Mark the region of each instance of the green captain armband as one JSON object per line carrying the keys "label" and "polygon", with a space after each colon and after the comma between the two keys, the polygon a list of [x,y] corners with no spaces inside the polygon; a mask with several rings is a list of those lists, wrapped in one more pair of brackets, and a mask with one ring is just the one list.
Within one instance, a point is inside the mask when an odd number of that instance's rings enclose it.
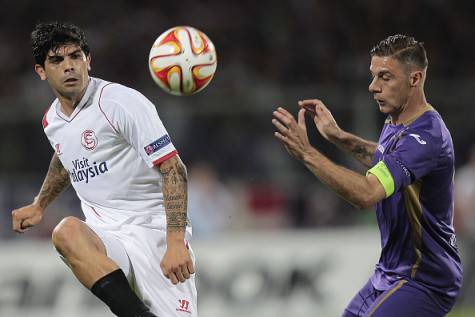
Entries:
{"label": "green captain armband", "polygon": [[386,198],[393,194],[395,190],[395,187],[393,178],[389,170],[386,165],[383,161],[379,161],[377,164],[367,171],[366,176],[370,173],[376,176],[380,182],[383,186],[384,190],[385,190]]}

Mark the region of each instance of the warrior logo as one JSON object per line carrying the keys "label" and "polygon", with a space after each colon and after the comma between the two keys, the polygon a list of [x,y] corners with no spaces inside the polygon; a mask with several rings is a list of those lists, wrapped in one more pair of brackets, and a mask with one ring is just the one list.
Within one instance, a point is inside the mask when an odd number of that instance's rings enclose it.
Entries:
{"label": "warrior logo", "polygon": [[61,148],[60,149],[60,144],[58,143],[56,144],[55,145],[55,151],[58,156],[61,155],[62,155]]}
{"label": "warrior logo", "polygon": [[178,311],[184,312],[188,313],[191,313],[191,311],[189,307],[190,302],[188,300],[182,299],[180,300],[178,300],[180,306],[175,310]]}

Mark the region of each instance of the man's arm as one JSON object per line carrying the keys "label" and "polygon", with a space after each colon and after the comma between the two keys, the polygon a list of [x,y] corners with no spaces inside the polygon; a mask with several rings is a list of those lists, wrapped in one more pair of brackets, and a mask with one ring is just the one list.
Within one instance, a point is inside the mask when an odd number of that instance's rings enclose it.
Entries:
{"label": "man's arm", "polygon": [[370,168],[372,165],[372,159],[377,147],[377,143],[363,139],[357,136],[342,130],[337,124],[331,113],[325,105],[318,99],[299,101],[299,106],[311,114],[317,129],[324,138],[335,145],[340,149],[352,155],[357,160],[365,166]]}
{"label": "man's arm", "polygon": [[372,160],[375,152],[377,148],[377,143],[363,139],[357,136],[342,130],[341,131],[338,136],[330,138],[330,142],[332,143],[342,150],[350,154],[357,160],[366,167],[372,167]]}
{"label": "man's arm", "polygon": [[386,197],[385,189],[376,176],[370,174],[366,176],[361,175],[343,167],[336,165],[309,144],[305,122],[305,109],[300,110],[298,116],[298,124],[289,112],[282,108],[278,108],[274,113],[273,123],[278,130],[275,135],[284,145],[289,153],[296,158],[302,161],[308,169],[324,183],[337,193],[344,199],[359,208],[367,208]]}
{"label": "man's arm", "polygon": [[34,203],[38,204],[42,209],[46,209],[47,206],[63,191],[70,185],[70,180],[69,173],[63,166],[56,153],[52,157],[49,167],[48,171],[39,193],[35,198]]}
{"label": "man's arm", "polygon": [[372,174],[364,176],[336,164],[331,161],[314,148],[312,148],[304,154],[302,161],[307,168],[323,183],[332,189],[341,197],[356,207],[362,209],[369,208],[381,200],[385,198],[386,194],[383,186],[380,182],[377,177]]}
{"label": "man's arm", "polygon": [[170,279],[173,284],[177,284],[178,281],[183,282],[191,276],[189,275],[194,273],[193,263],[185,243],[185,234],[187,223],[187,176],[186,167],[177,155],[160,164],[159,169],[163,177],[162,187],[167,221],[167,250],[161,262],[161,267],[164,274]]}
{"label": "man's arm", "polygon": [[38,195],[34,198],[33,203],[24,207],[12,211],[13,230],[20,233],[24,232],[29,228],[37,224],[41,221],[45,209],[60,193],[70,185],[70,180],[68,171],[63,166],[56,153],[55,153],[51,160],[48,171]]}
{"label": "man's arm", "polygon": [[187,175],[186,168],[179,157],[176,156],[162,163],[159,168],[163,178],[163,191],[167,222],[167,232],[183,240],[187,223]]}

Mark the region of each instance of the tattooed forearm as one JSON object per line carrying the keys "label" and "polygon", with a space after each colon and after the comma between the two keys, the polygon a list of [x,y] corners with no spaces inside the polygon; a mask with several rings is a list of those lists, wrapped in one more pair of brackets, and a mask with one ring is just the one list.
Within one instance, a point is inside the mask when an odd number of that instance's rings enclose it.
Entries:
{"label": "tattooed forearm", "polygon": [[50,163],[49,168],[47,174],[43,183],[39,194],[35,198],[35,202],[39,204],[40,207],[44,209],[65,189],[70,185],[70,180],[68,171],[65,169],[56,154],[54,154]]}
{"label": "tattooed forearm", "polygon": [[371,167],[372,159],[377,147],[377,143],[365,140],[352,134],[345,132],[342,138],[334,142],[338,147],[347,152],[351,154],[354,158],[367,167]]}
{"label": "tattooed forearm", "polygon": [[170,230],[183,230],[186,228],[187,220],[187,216],[186,212],[167,212],[167,228]]}
{"label": "tattooed forearm", "polygon": [[184,231],[187,225],[187,175],[186,168],[178,156],[176,156],[160,164],[160,171],[163,177],[163,186],[162,184],[167,221],[167,229],[170,231]]}
{"label": "tattooed forearm", "polygon": [[364,165],[367,167],[370,167],[374,153],[374,149],[377,145],[359,144],[354,144],[353,147],[352,151],[351,151],[353,156]]}

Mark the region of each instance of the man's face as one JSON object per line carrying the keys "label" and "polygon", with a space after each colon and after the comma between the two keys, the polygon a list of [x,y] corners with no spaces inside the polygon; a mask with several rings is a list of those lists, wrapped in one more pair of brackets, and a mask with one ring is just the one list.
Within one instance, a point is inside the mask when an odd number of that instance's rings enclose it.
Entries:
{"label": "man's face", "polygon": [[57,47],[56,50],[50,50],[47,54],[45,62],[43,67],[37,64],[35,66],[35,70],[42,80],[47,80],[49,84],[55,93],[65,98],[71,99],[79,96],[84,92],[89,80],[88,72],[90,69],[90,56],[86,56],[78,44],[66,44],[65,45]]}
{"label": "man's face", "polygon": [[369,86],[369,90],[378,104],[381,112],[385,114],[396,114],[403,110],[402,106],[406,104],[410,93],[411,93],[410,76],[404,65],[392,57],[387,57],[373,56],[371,60],[370,71],[373,77]]}

